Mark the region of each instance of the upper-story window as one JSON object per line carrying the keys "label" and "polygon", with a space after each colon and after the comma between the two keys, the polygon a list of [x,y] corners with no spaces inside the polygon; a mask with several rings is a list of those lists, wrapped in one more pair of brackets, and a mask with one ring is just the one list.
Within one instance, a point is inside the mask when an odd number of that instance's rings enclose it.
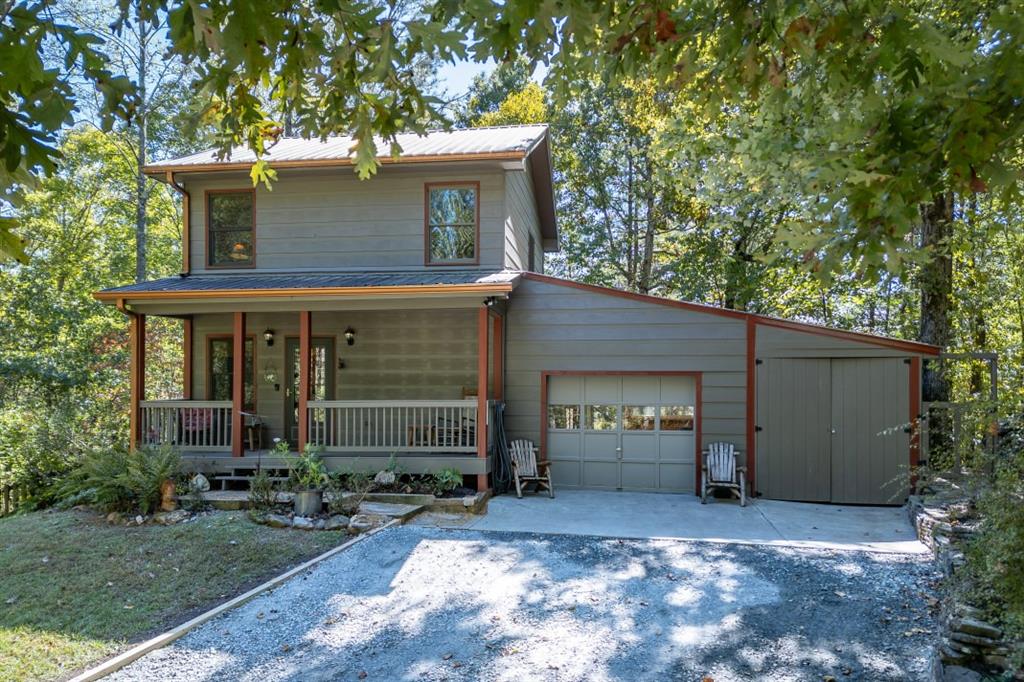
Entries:
{"label": "upper-story window", "polygon": [[226,268],[235,267],[250,267],[254,265],[255,236],[254,227],[254,192],[250,189],[245,190],[209,191],[206,196],[207,224],[207,243],[208,263],[210,267]]}
{"label": "upper-story window", "polygon": [[477,264],[479,249],[479,183],[474,183],[428,184],[426,188],[425,228],[426,234],[426,264],[433,265]]}

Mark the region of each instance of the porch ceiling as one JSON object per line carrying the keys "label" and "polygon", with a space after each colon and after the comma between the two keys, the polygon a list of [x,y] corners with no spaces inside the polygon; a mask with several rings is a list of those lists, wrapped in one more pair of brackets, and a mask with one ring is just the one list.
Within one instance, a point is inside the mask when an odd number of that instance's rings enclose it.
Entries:
{"label": "porch ceiling", "polygon": [[204,275],[179,276],[104,290],[93,294],[96,299],[109,304],[127,304],[139,312],[162,315],[176,315],[203,312],[269,312],[296,309],[297,303],[307,310],[408,308],[412,300],[419,300],[419,306],[434,308],[469,307],[479,305],[482,297],[506,297],[521,278],[519,272],[446,271]]}

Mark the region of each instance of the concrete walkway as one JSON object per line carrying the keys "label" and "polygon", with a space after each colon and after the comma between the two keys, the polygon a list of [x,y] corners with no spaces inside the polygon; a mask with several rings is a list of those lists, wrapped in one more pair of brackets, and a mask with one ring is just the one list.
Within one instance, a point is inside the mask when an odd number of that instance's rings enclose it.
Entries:
{"label": "concrete walkway", "polygon": [[733,500],[712,500],[703,506],[696,496],[675,494],[558,490],[554,500],[545,496],[527,496],[520,500],[513,495],[502,495],[491,500],[486,515],[460,526],[477,530],[524,532],[634,538],[665,538],[753,544],[916,554],[928,551],[918,540],[903,507],[862,507],[760,500],[751,502],[743,509]]}

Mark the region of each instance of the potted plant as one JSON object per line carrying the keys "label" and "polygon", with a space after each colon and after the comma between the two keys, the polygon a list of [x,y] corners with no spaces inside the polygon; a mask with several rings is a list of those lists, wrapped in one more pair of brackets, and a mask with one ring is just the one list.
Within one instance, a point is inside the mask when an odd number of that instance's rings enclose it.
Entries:
{"label": "potted plant", "polygon": [[290,474],[291,486],[294,492],[294,511],[297,516],[313,516],[319,514],[322,510],[324,488],[328,479],[326,467],[320,456],[321,448],[307,444],[303,452],[296,456],[292,463]]}

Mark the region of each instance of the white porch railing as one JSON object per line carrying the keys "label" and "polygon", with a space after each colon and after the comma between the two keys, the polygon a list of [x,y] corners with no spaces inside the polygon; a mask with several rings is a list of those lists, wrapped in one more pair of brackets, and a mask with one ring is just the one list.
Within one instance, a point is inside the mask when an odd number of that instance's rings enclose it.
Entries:
{"label": "white porch railing", "polygon": [[219,450],[230,449],[232,442],[231,415],[232,401],[159,400],[151,401],[140,401],[140,432],[143,445],[159,445],[168,444],[191,450]]}
{"label": "white porch railing", "polygon": [[422,452],[475,453],[477,449],[477,419],[478,405],[475,399],[445,401],[421,400],[395,401],[312,401],[308,402],[310,443],[322,447],[328,452]]}

